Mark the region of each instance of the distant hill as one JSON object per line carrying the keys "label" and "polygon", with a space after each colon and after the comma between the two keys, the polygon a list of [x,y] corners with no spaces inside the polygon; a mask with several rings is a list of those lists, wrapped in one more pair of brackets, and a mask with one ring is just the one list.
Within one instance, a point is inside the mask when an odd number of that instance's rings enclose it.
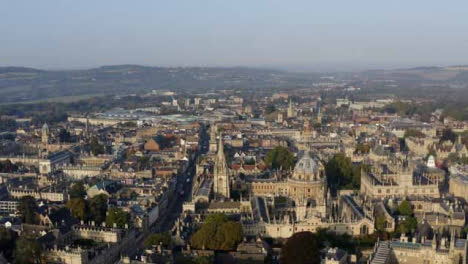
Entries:
{"label": "distant hill", "polygon": [[0,103],[28,101],[59,97],[80,96],[98,94],[124,94],[146,92],[153,90],[202,91],[217,89],[261,89],[284,86],[286,84],[302,86],[310,83],[308,76],[273,70],[236,67],[230,68],[192,67],[174,67],[170,68],[160,67],[151,67],[135,65],[112,65],[84,70],[61,70],[56,71],[42,70],[20,67],[0,67]]}
{"label": "distant hill", "polygon": [[37,69],[24,67],[19,67],[10,66],[6,67],[0,67],[0,74],[9,73],[33,73],[42,72],[42,71]]}
{"label": "distant hill", "polygon": [[[311,89],[314,83],[323,81],[324,74],[316,73],[295,73],[276,70],[240,67],[152,67],[136,65],[110,65],[96,68],[80,70],[44,70],[22,67],[0,67],[0,103],[28,102],[47,99],[52,100],[63,100],[70,98],[80,98],[96,95],[118,95],[149,92],[153,90],[170,90],[181,92],[197,93],[216,90],[234,89],[253,93],[261,91],[287,90],[301,88]],[[367,82],[377,86],[380,81],[393,81],[392,86],[403,88],[407,87],[412,89],[421,86],[428,86],[465,87],[468,83],[468,66],[436,67],[430,66],[405,69],[385,70],[374,70],[357,73],[343,73],[325,74],[326,76],[333,75],[338,80],[354,81],[359,86],[363,80],[374,80],[379,82]]]}
{"label": "distant hill", "polygon": [[382,70],[372,70],[361,73],[368,78],[375,79],[387,79],[422,82],[455,82],[466,79],[465,77],[468,70],[468,66],[450,66],[446,67],[428,66],[424,66],[418,67],[404,69]]}

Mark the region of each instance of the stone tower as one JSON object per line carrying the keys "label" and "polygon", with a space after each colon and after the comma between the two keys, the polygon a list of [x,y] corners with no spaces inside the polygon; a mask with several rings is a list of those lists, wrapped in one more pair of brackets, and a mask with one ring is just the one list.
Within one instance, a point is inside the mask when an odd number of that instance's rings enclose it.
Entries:
{"label": "stone tower", "polygon": [[287,112],[287,118],[291,118],[295,117],[295,114],[293,104],[291,99],[289,102],[289,106]]}
{"label": "stone tower", "polygon": [[210,130],[210,134],[209,151],[212,152],[216,152],[217,150],[216,133],[217,135],[217,126],[213,123],[211,126]]}
{"label": "stone tower", "polygon": [[43,127],[42,125],[41,133],[41,137],[42,143],[47,144],[49,143],[49,128],[47,124],[48,123],[44,123]]}
{"label": "stone tower", "polygon": [[214,172],[214,196],[216,200],[224,200],[230,198],[230,192],[229,171],[228,166],[225,158],[222,137],[220,137],[219,142],[217,155],[215,159]]}

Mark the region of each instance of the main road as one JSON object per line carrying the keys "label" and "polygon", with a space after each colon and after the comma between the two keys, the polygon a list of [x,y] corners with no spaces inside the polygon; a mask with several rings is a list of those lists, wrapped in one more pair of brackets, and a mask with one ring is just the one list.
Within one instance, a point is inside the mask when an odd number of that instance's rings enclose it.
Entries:
{"label": "main road", "polygon": [[[159,216],[158,220],[151,226],[150,231],[141,234],[137,240],[134,247],[125,249],[123,250],[123,254],[130,256],[136,253],[138,249],[143,247],[143,243],[145,239],[154,233],[166,232],[172,229],[177,219],[181,214],[183,209],[183,203],[188,200],[191,194],[193,178],[196,172],[196,162],[199,155],[204,154],[208,151],[209,139],[204,125],[201,125],[200,137],[199,142],[199,147],[193,158],[189,160],[189,164],[184,172],[177,175],[175,190],[175,194],[172,196],[172,200],[168,204],[164,214]],[[181,195],[182,191],[184,195]]]}

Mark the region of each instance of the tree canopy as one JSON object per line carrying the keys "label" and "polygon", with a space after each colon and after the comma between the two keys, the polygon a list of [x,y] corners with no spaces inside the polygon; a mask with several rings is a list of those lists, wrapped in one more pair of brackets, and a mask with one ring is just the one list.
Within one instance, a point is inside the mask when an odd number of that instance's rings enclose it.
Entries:
{"label": "tree canopy", "polygon": [[407,129],[404,134],[405,139],[407,137],[411,137],[424,138],[425,136],[425,134],[419,130],[413,129]]}
{"label": "tree canopy", "polygon": [[43,263],[42,249],[39,243],[35,239],[22,236],[16,241],[15,252],[15,262],[22,264],[28,264]]}
{"label": "tree canopy", "polygon": [[382,213],[380,214],[378,214],[375,219],[375,226],[377,230],[377,231],[381,232],[385,231],[385,227],[387,222],[386,221],[385,215]]}
{"label": "tree canopy", "polygon": [[280,262],[286,264],[320,264],[320,246],[316,235],[310,232],[300,232],[292,235],[286,242],[283,246],[281,253]]}
{"label": "tree canopy", "polygon": [[19,201],[18,208],[17,208],[22,219],[23,223],[30,224],[35,224],[38,222],[38,218],[37,213],[38,207],[36,203],[36,200],[31,196],[23,196]]}
{"label": "tree canopy", "polygon": [[105,154],[105,146],[99,143],[98,138],[93,136],[89,142],[90,149],[93,154],[94,155]]}
{"label": "tree canopy", "polygon": [[359,189],[360,185],[361,169],[361,165],[356,165],[352,164],[351,159],[347,157],[342,153],[337,153],[326,163],[325,168],[329,186],[335,194],[336,190],[345,189]]}
{"label": "tree canopy", "polygon": [[113,226],[115,222],[118,228],[124,228],[126,224],[129,226],[131,225],[130,213],[124,211],[120,208],[112,208],[108,210],[108,211],[106,219],[106,225],[109,226]]}
{"label": "tree canopy", "polygon": [[238,244],[242,241],[243,237],[243,233],[241,224],[233,221],[229,221],[225,215],[216,213],[218,214],[212,214],[208,216],[200,229],[195,232],[191,239],[192,246],[196,248],[218,250],[231,250],[235,249]]}
{"label": "tree canopy", "polygon": [[106,214],[108,206],[107,205],[108,199],[107,195],[103,194],[102,194],[94,196],[90,201],[89,204],[89,209],[91,218],[97,223],[99,224],[105,221],[106,219]]}
{"label": "tree canopy", "polygon": [[0,253],[4,253],[3,254],[7,260],[11,260],[13,256],[13,252],[15,244],[15,242],[17,238],[17,233],[13,231],[2,226],[1,228],[0,226]]}
{"label": "tree canopy", "polygon": [[82,198],[72,198],[67,202],[66,206],[70,211],[73,217],[77,218],[77,219],[85,221],[87,220],[88,212],[88,206],[86,201]]}
{"label": "tree canopy", "polygon": [[294,156],[287,148],[280,146],[278,146],[273,149],[269,151],[265,157],[265,162],[270,168],[275,169],[291,169],[294,165]]}
{"label": "tree canopy", "polygon": [[413,232],[416,229],[417,225],[417,219],[413,216],[413,211],[410,204],[407,200],[403,200],[398,207],[397,211],[400,216],[402,216],[401,220],[398,224],[396,229],[398,233],[404,234]]}
{"label": "tree canopy", "polygon": [[167,247],[171,246],[172,242],[172,241],[171,237],[169,233],[157,233],[153,234],[144,241],[144,245],[145,247],[154,246],[161,244],[166,247]]}
{"label": "tree canopy", "polygon": [[398,209],[398,214],[400,215],[409,216],[413,214],[413,211],[410,204],[407,200],[404,200],[399,204]]}
{"label": "tree canopy", "polygon": [[457,139],[457,134],[453,132],[450,128],[448,128],[443,130],[442,135],[440,141],[451,141],[453,144]]}
{"label": "tree canopy", "polygon": [[270,114],[276,111],[276,108],[274,104],[268,104],[265,109],[265,114]]}
{"label": "tree canopy", "polygon": [[81,181],[74,183],[71,187],[69,192],[70,198],[84,198],[86,194],[86,191],[84,185],[82,181]]}

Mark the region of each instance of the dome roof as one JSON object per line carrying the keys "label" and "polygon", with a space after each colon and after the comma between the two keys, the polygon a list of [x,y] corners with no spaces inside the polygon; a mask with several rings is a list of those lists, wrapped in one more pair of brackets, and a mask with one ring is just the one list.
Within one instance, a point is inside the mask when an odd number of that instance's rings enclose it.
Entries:
{"label": "dome roof", "polygon": [[308,152],[305,152],[303,156],[297,163],[294,169],[294,173],[309,174],[313,174],[317,171],[318,167],[316,162],[310,156]]}

